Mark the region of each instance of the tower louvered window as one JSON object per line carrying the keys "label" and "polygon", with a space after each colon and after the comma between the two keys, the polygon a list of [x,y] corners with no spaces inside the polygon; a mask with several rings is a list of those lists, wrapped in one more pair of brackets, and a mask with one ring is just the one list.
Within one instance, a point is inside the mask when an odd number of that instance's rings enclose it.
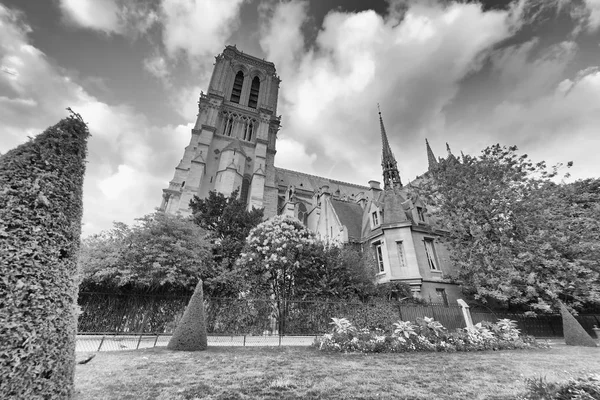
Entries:
{"label": "tower louvered window", "polygon": [[256,76],[252,81],[251,88],[249,96],[248,106],[252,108],[257,108],[259,92],[260,88],[260,79]]}
{"label": "tower louvered window", "polygon": [[244,79],[244,75],[242,71],[240,71],[236,74],[235,78],[231,95],[230,100],[231,102],[238,103],[239,105]]}

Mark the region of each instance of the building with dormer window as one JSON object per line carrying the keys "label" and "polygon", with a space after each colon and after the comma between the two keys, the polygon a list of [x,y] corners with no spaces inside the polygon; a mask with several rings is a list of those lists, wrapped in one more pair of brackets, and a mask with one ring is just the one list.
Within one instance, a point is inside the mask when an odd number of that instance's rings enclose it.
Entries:
{"label": "building with dormer window", "polygon": [[[382,164],[383,190],[378,181],[373,180],[364,186],[275,167],[276,141],[281,119],[276,114],[280,80],[272,63],[241,52],[234,46],[227,46],[221,55],[217,56],[208,91],[200,95],[197,121],[191,133],[191,139],[168,187],[164,189],[161,209],[167,212],[189,214],[189,203],[194,195],[205,199],[212,189],[229,196],[236,189],[249,208],[263,208],[266,218],[278,215],[288,215],[297,218],[324,241],[334,244],[353,244],[372,251],[376,258],[378,282],[403,282],[409,284],[415,296],[446,304],[460,297],[460,287],[447,281],[452,269],[446,250],[437,240],[444,233],[435,228],[435,223],[427,216],[427,205],[402,184],[398,166],[389,143],[382,116],[379,111],[379,125],[382,144]],[[427,141],[425,142],[430,171],[438,163]],[[457,161],[448,148],[448,160]]]}

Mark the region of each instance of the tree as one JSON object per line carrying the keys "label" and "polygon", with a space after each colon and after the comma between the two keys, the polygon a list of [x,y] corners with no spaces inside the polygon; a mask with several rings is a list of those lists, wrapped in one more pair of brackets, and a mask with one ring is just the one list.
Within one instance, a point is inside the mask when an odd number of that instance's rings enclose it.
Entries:
{"label": "tree", "polygon": [[245,203],[238,198],[238,191],[234,191],[230,196],[226,197],[221,193],[211,191],[207,199],[201,199],[196,196],[190,201],[190,206],[193,216],[193,221],[210,233],[210,239],[213,243],[212,256],[214,263],[211,264],[211,270],[204,279],[208,297],[236,297],[241,290],[240,281],[235,271],[235,264],[246,242],[246,238],[252,228],[256,227],[263,220],[263,209],[257,209],[247,210]]}
{"label": "tree", "polygon": [[276,216],[260,224],[250,232],[246,245],[237,263],[239,272],[243,274],[249,289],[253,294],[273,296],[279,301],[283,301],[294,298],[298,292],[302,290],[303,283],[311,282],[307,275],[312,275],[310,265],[322,260],[313,258],[315,248],[323,247],[316,239],[313,233],[306,228],[296,218],[281,216]]}
{"label": "tree", "polygon": [[212,262],[209,242],[205,239],[206,235],[205,231],[186,218],[161,212],[157,212],[137,219],[138,223],[131,228],[122,223],[115,223],[113,230],[85,239],[79,260],[84,272],[84,277],[81,288],[85,290],[103,289],[156,293],[191,292],[199,280],[208,274]]}
{"label": "tree", "polygon": [[90,131],[79,115],[76,114],[61,121],[33,139],[10,151],[0,157],[0,270],[2,274],[0,281],[0,388],[0,399],[37,398],[67,399],[72,396],[74,382],[77,290],[76,282],[77,268],[76,260],[81,230],[83,184],[87,143]]}
{"label": "tree", "polygon": [[507,148],[496,145],[485,149],[480,157],[463,156],[461,162],[443,161],[419,189],[430,205],[430,213],[447,233],[443,240],[449,248],[451,260],[457,269],[455,278],[479,300],[493,299],[506,306],[525,306],[534,310],[547,312],[557,307],[557,300],[561,298],[577,309],[584,303],[600,303],[599,252],[597,245],[600,233],[598,179],[569,184],[552,182],[558,173],[558,165],[549,170],[543,162],[534,164],[524,155],[517,155],[515,146]]}
{"label": "tree", "polygon": [[377,294],[377,286],[375,282],[375,276],[377,272],[374,255],[369,251],[364,252],[358,247],[348,244],[341,246],[328,246],[318,243],[308,249],[302,268],[302,272],[296,279],[295,297],[300,299],[341,300],[357,300],[366,301]]}

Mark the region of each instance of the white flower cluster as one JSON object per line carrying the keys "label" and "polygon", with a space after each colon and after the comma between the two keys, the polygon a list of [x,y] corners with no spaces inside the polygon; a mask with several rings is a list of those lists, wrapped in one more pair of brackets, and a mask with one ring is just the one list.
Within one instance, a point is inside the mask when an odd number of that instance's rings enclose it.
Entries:
{"label": "white flower cluster", "polygon": [[280,216],[276,216],[260,224],[251,231],[247,239],[247,244],[246,251],[240,254],[239,263],[244,264],[254,262],[261,262],[265,268],[269,269],[278,265],[287,264],[298,267],[300,262],[294,260],[297,251],[301,250],[305,246],[313,245],[317,242],[314,234],[307,229],[298,221],[290,217]]}

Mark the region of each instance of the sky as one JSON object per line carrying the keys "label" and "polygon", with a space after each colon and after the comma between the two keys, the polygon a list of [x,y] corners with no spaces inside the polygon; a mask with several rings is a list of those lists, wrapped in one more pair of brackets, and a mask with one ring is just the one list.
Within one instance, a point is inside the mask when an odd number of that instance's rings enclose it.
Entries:
{"label": "sky", "polygon": [[381,180],[381,142],[377,109],[380,105],[386,129],[404,184],[427,170],[426,137],[436,156],[446,156],[446,142],[455,154],[477,155],[491,144],[516,145],[521,153],[549,164],[573,162],[570,180],[599,177],[600,115],[600,0],[518,0],[514,1],[356,0],[0,0],[0,154],[16,147],[68,115],[67,106],[82,115],[91,132],[84,189],[83,236],[110,229],[114,220],[131,224],[136,219],[155,210],[191,137],[200,91],[206,91],[215,58],[230,43],[246,53],[274,62],[281,81],[278,109],[283,124],[277,140],[276,166],[364,185],[370,180]]}

